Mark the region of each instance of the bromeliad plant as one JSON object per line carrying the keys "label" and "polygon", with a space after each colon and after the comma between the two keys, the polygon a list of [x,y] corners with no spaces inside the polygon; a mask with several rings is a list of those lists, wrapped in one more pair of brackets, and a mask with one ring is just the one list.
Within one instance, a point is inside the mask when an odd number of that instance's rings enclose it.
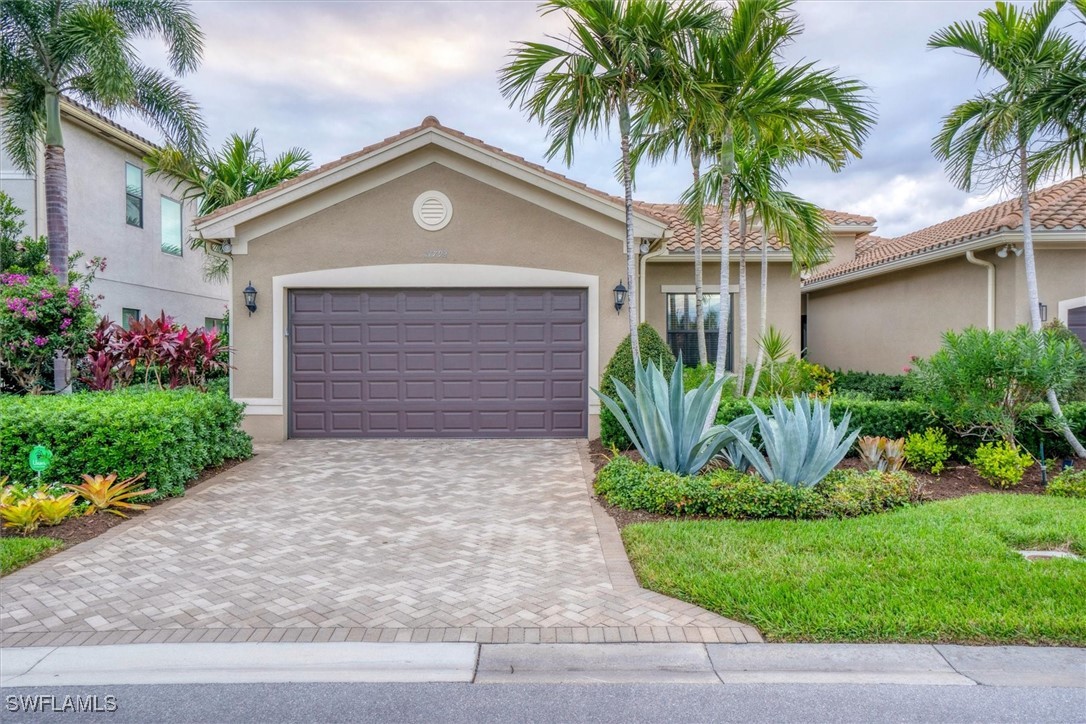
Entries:
{"label": "bromeliad plant", "polygon": [[881,472],[896,472],[902,469],[905,461],[904,449],[906,443],[904,438],[893,439],[882,436],[863,436],[858,439],[857,448],[860,454],[861,461],[867,470],[877,470]]}
{"label": "bromeliad plant", "polygon": [[620,403],[596,389],[592,390],[614,415],[646,462],[668,471],[686,475],[697,473],[735,437],[735,432],[728,427],[713,425],[725,379],[705,379],[698,387],[684,392],[682,359],[677,360],[669,381],[651,360],[646,367],[635,357],[635,387],[633,391],[618,379],[613,380]]}
{"label": "bromeliad plant", "polygon": [[154,493],[153,487],[140,490],[133,490],[137,483],[145,477],[145,472],[117,483],[117,474],[113,473],[104,477],[100,475],[83,475],[84,484],[80,485],[65,485],[66,488],[84,498],[89,503],[85,515],[90,515],[101,510],[125,518],[129,517],[117,509],[138,510],[149,509],[149,505],[129,502],[133,498]]}
{"label": "bromeliad plant", "polygon": [[850,413],[846,413],[839,425],[835,426],[830,417],[831,403],[794,395],[791,408],[779,397],[772,400],[770,417],[755,406],[754,413],[765,450],[765,457],[744,436],[736,436],[736,444],[742,449],[757,473],[768,482],[783,482],[796,487],[811,487],[820,482],[845,456],[859,434],[859,430],[849,432]]}

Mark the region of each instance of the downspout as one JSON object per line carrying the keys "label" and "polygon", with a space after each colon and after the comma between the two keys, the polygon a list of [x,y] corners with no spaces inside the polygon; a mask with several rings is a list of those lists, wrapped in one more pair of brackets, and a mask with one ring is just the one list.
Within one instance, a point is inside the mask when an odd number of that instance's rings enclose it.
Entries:
{"label": "downspout", "polygon": [[973,251],[967,251],[965,257],[968,262],[975,265],[986,267],[987,271],[987,327],[989,331],[995,331],[995,313],[996,291],[995,266],[991,262],[979,259],[975,255]]}
{"label": "downspout", "polygon": [[641,255],[640,260],[638,286],[639,299],[641,300],[639,311],[639,323],[644,323],[646,320],[646,305],[645,301],[646,285],[645,278],[647,261],[651,258],[661,255],[667,252],[666,244],[661,243],[662,239],[652,241],[653,244],[661,244],[657,250]]}

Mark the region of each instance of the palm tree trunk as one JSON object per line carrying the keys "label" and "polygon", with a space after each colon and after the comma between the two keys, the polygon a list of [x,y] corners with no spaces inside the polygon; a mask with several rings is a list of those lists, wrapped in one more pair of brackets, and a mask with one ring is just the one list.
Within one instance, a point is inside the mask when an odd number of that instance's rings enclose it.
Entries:
{"label": "palm tree trunk", "polygon": [[727,371],[728,339],[729,318],[731,314],[730,299],[730,217],[728,213],[731,181],[730,174],[725,174],[720,195],[722,202],[720,206],[721,212],[721,251],[719,281],[719,307],[717,353],[714,374],[714,380],[720,380]]}
{"label": "palm tree trunk", "polygon": [[[65,153],[60,122],[59,97],[55,92],[46,95],[46,139],[44,157],[44,178],[49,262],[55,276],[62,286],[67,286],[69,246],[67,202],[68,198]],[[58,353],[54,360],[54,391],[59,392],[69,392],[69,367],[67,358]]]}
{"label": "palm tree trunk", "polygon": [[[761,230],[760,279],[760,307],[759,340],[764,339],[767,329],[767,300],[768,278],[768,236],[764,223]],[[753,398],[756,392],[757,386],[759,380],[764,359],[764,350],[760,343],[752,377],[747,394],[747,398]]]}
{"label": "palm tree trunk", "polygon": [[[1036,273],[1034,249],[1032,235],[1029,196],[1028,160],[1026,144],[1022,143],[1019,147],[1019,169],[1022,216],[1023,243],[1025,272],[1031,329],[1035,332],[1041,331],[1039,303],[1039,293]],[[1086,448],[1078,441],[1063,415],[1061,406],[1054,389],[1049,389],[1046,396],[1060,431],[1078,458],[1086,458]]]}
{"label": "palm tree trunk", "polygon": [[621,157],[624,191],[626,235],[625,244],[627,271],[627,300],[632,356],[635,361],[641,359],[637,327],[639,327],[636,269],[636,251],[634,245],[633,224],[632,176],[630,158],[630,114],[628,105],[624,103],[620,110]]}
{"label": "palm tree trunk", "polygon": [[736,386],[737,394],[741,395],[744,388],[748,349],[747,340],[746,257],[746,249],[745,245],[747,229],[746,209],[740,209],[739,224],[739,258],[738,267],[739,275],[738,288],[739,344],[738,342],[739,352],[736,368]]}
{"label": "palm tree trunk", "polygon": [[[702,243],[703,225],[700,219],[703,209],[699,213],[699,220],[695,223],[694,256],[696,328],[698,356],[698,366],[708,364],[707,346],[705,332],[703,295],[703,256]],[[697,188],[700,178],[700,165],[701,159],[700,150],[695,147],[691,151],[691,160],[693,171],[694,188]]]}

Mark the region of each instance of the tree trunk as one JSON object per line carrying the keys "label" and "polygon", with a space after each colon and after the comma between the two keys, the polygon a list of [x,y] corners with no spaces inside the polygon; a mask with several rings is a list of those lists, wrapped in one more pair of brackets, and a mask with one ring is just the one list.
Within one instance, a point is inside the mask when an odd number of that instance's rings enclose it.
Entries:
{"label": "tree trunk", "polygon": [[621,156],[624,191],[626,234],[625,245],[627,268],[627,299],[632,355],[635,360],[641,359],[637,326],[639,322],[636,267],[637,251],[634,246],[633,225],[632,176],[630,158],[630,115],[628,106],[624,103],[620,111]]}
{"label": "tree trunk", "polygon": [[[767,329],[767,300],[768,278],[768,236],[764,222],[761,230],[760,279],[760,307],[759,340],[764,340]],[[756,392],[764,358],[764,350],[760,343],[755,364],[747,395],[748,398],[753,398]]]}
{"label": "tree trunk", "polygon": [[[46,95],[46,134],[44,176],[49,263],[54,274],[62,286],[68,286],[69,237],[68,233],[67,188],[65,153],[60,123],[59,96],[55,93]],[[54,359],[54,390],[58,392],[69,392],[69,360],[59,352]]]}
{"label": "tree trunk", "polygon": [[744,389],[748,349],[747,340],[746,257],[746,249],[745,245],[747,229],[746,209],[740,209],[739,224],[739,255],[738,270],[739,274],[738,289],[738,315],[739,319],[738,344],[739,352],[736,367],[736,389],[738,395],[742,395]]}
{"label": "tree trunk", "polygon": [[[1019,164],[1020,190],[1022,209],[1023,253],[1031,329],[1035,332],[1040,332],[1041,326],[1039,303],[1039,293],[1036,273],[1034,249],[1032,235],[1029,196],[1028,160],[1026,144],[1021,143],[1019,149]],[[1086,448],[1078,441],[1063,415],[1061,406],[1054,389],[1049,389],[1046,396],[1062,435],[1079,458],[1086,458]]]}
{"label": "tree trunk", "polygon": [[728,330],[731,311],[730,302],[730,216],[728,212],[729,206],[731,180],[730,170],[724,176],[721,194],[721,252],[719,282],[720,284],[717,353],[714,375],[714,380],[722,379],[727,371],[728,337]]}
{"label": "tree trunk", "polygon": [[[695,292],[696,329],[699,366],[709,364],[706,342],[703,297],[703,253],[702,244],[703,224],[700,218],[704,212],[704,208],[699,210],[699,221],[695,222],[694,257]],[[693,147],[691,151],[691,158],[694,187],[697,188],[700,178],[700,167],[701,157],[699,148]],[[699,195],[699,204],[702,202]]]}

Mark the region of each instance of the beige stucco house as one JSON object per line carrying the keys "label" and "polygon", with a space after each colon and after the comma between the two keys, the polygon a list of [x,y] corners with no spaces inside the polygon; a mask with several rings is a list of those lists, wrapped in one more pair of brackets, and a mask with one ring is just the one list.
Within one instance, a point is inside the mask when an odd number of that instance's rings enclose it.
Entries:
{"label": "beige stucco house", "polygon": [[[173,179],[147,175],[143,159],[156,145],[88,107],[64,98],[60,107],[67,165],[70,250],[83,252],[84,260],[104,256],[107,268],[98,274],[91,290],[102,297],[98,313],[120,323],[135,315],[157,316],[163,310],[179,322],[193,326],[217,323],[224,315],[230,286],[224,281],[207,281],[203,275],[205,252],[188,248],[187,237],[196,210],[193,203],[183,201]],[[17,168],[0,149],[0,187],[24,212],[25,234],[36,237],[46,234],[43,163],[40,157],[35,173],[29,174]]]}
{"label": "beige stucco house", "polygon": [[[913,355],[927,356],[939,348],[942,332],[972,326],[1003,329],[1030,322],[1022,250],[1022,219],[1017,198],[896,238],[860,237],[854,252],[839,246],[837,257],[803,283],[808,358],[828,367],[900,374]],[[1031,212],[1042,320],[1060,319],[1086,343],[1086,176],[1041,189],[1031,195]]]}
{"label": "beige stucco house", "polygon": [[[599,402],[588,388],[599,386],[601,371],[628,330],[627,310],[616,310],[614,287],[625,278],[623,201],[444,126],[430,116],[420,125],[196,221],[196,228],[206,239],[226,241],[233,268],[231,336],[234,353],[233,397],[247,404],[246,428],[262,441],[289,437],[464,436],[473,437],[584,436],[597,434]],[[693,300],[692,231],[673,206],[638,203],[633,227],[639,248],[641,315],[689,357]],[[786,250],[772,250],[768,321],[791,335],[796,352],[800,349],[801,291]],[[834,232],[845,246],[874,230],[873,219],[827,211]],[[706,292],[719,295],[720,222],[707,229]],[[751,254],[751,320],[757,320],[757,254]],[[245,287],[256,290],[256,310],[250,315],[243,304]]]}

